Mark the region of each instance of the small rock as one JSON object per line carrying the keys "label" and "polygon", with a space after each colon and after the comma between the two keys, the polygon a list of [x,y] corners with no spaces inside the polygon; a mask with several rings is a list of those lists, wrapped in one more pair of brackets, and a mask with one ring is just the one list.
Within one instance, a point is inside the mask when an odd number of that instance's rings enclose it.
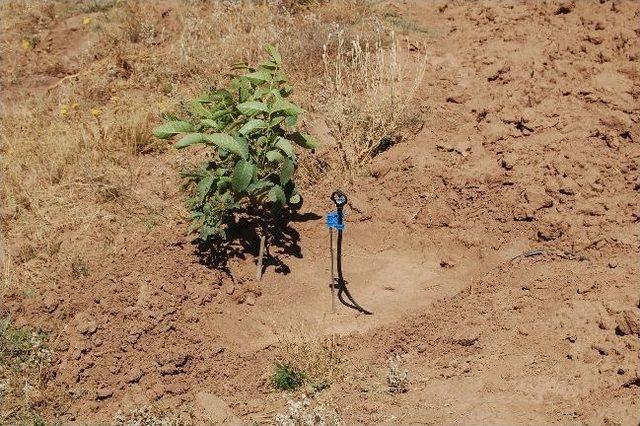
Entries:
{"label": "small rock", "polygon": [[133,367],[127,374],[124,380],[128,383],[136,383],[143,377],[144,373],[139,367]]}
{"label": "small rock", "polygon": [[631,310],[629,309],[624,311],[616,316],[617,327],[616,328],[616,333],[623,335],[628,335],[635,334],[640,336],[640,313],[636,310]]}
{"label": "small rock", "polygon": [[99,399],[106,399],[112,396],[113,395],[113,391],[110,389],[107,388],[97,389],[96,398]]}
{"label": "small rock", "polygon": [[615,328],[616,325],[614,320],[608,315],[604,312],[600,312],[596,322],[599,328],[603,330],[609,330]]}
{"label": "small rock", "polygon": [[515,165],[517,159],[514,153],[505,153],[501,160],[501,166],[506,170],[512,170]]}
{"label": "small rock", "polygon": [[54,293],[50,292],[48,292],[45,296],[43,300],[43,302],[44,310],[48,313],[53,313],[57,308],[59,304],[59,301],[57,297]]}
{"label": "small rock", "polygon": [[596,283],[590,282],[583,282],[578,285],[577,292],[579,294],[585,294],[592,290],[594,288],[595,284]]}
{"label": "small rock", "polygon": [[478,333],[474,332],[469,332],[460,335],[453,339],[453,343],[463,346],[470,346],[474,345],[477,340],[478,340],[480,336]]}
{"label": "small rock", "polygon": [[228,283],[224,285],[225,291],[228,295],[232,295],[234,293],[235,289],[235,285],[231,283]]}
{"label": "small rock", "polygon": [[186,384],[180,383],[172,383],[166,386],[166,392],[173,395],[181,395],[187,392],[189,388]]}
{"label": "small rock", "polygon": [[424,353],[428,348],[429,347],[425,344],[420,344],[417,349],[418,353]]}
{"label": "small rock", "polygon": [[572,343],[575,343],[577,340],[577,336],[575,335],[571,335],[567,337],[566,336],[566,341],[567,340]]}
{"label": "small rock", "polygon": [[602,345],[600,344],[593,344],[592,343],[591,348],[599,352],[601,356],[602,355],[607,355],[609,354],[609,350]]}
{"label": "small rock", "polygon": [[535,187],[530,187],[524,192],[524,196],[528,204],[529,204],[529,208],[535,211],[545,208],[552,207],[554,203],[553,198],[547,195],[543,189]]}
{"label": "small rock", "polygon": [[254,294],[253,293],[249,293],[246,297],[245,299],[245,303],[249,306],[254,306],[255,304],[256,299]]}
{"label": "small rock", "polygon": [[454,152],[459,154],[465,157],[472,151],[471,142],[468,136],[464,135],[455,135],[445,140],[443,139],[436,142],[436,147],[447,152]]}
{"label": "small rock", "polygon": [[163,397],[166,392],[165,386],[160,383],[158,383],[148,390],[148,394],[151,398],[152,399],[157,400]]}
{"label": "small rock", "polygon": [[374,163],[369,166],[369,172],[372,177],[377,178],[381,178],[385,176],[391,169],[390,165],[386,162],[376,162],[378,163]]}
{"label": "small rock", "polygon": [[76,324],[76,330],[81,334],[86,335],[90,335],[96,332],[97,328],[97,322],[86,313],[81,313],[75,316]]}
{"label": "small rock", "polygon": [[609,261],[608,264],[609,268],[613,268],[612,269],[617,267],[618,265],[616,261]]}
{"label": "small rock", "polygon": [[570,13],[575,7],[575,1],[567,1],[560,3],[554,13],[555,15],[566,14]]}
{"label": "small rock", "polygon": [[449,256],[445,256],[447,257],[442,258],[439,263],[440,267],[445,268],[452,268],[456,265],[456,261],[452,258]]}
{"label": "small rock", "polygon": [[458,104],[463,104],[470,100],[470,98],[469,94],[465,93],[454,93],[456,94],[452,94],[446,98],[446,102]]}

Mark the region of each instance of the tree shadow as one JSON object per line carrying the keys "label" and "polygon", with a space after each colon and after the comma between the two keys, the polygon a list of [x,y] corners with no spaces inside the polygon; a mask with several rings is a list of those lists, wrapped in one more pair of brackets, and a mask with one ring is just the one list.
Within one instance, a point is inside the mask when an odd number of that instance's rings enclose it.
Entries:
{"label": "tree shadow", "polygon": [[286,263],[286,259],[290,257],[303,258],[303,254],[299,244],[300,236],[299,232],[293,228],[291,224],[321,219],[321,216],[311,212],[303,213],[296,211],[283,211],[277,216],[267,210],[258,208],[252,208],[234,214],[226,224],[226,238],[207,243],[200,241],[196,243],[196,251],[200,258],[201,263],[213,268],[220,269],[232,275],[229,265],[231,259],[246,259],[248,255],[258,258],[261,232],[266,236],[266,243],[263,264],[263,271],[272,266],[277,273],[288,274],[292,271]]}

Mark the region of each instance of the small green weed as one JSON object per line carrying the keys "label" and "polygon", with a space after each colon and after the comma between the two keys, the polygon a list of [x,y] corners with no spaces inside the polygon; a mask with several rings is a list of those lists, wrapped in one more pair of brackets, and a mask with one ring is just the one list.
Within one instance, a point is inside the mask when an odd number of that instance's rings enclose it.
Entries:
{"label": "small green weed", "polygon": [[275,372],[272,378],[272,383],[278,390],[285,391],[291,391],[295,390],[304,384],[307,380],[307,376],[304,372],[285,363],[276,363],[275,368]]}

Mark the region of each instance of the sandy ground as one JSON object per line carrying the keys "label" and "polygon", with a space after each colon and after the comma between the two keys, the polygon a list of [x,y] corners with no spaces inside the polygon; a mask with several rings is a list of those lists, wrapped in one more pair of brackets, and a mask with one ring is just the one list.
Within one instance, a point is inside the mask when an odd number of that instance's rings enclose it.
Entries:
{"label": "sandy ground", "polygon": [[[108,254],[98,252],[89,266],[93,274],[79,281],[42,284],[43,298],[8,301],[15,315],[30,322],[55,324],[66,335],[48,384],[74,395],[63,422],[107,420],[116,410],[151,403],[170,409],[191,406],[198,391],[212,392],[225,400],[242,420],[264,422],[284,407],[284,398],[265,383],[286,330],[301,329],[313,336],[335,336],[346,361],[346,378],[323,392],[348,424],[639,424],[640,279],[638,268],[638,206],[640,146],[640,3],[612,1],[565,3],[520,2],[440,3],[410,1],[391,4],[399,16],[424,30],[429,65],[419,96],[428,107],[423,131],[376,157],[368,173],[350,189],[345,242],[345,276],[356,299],[375,314],[367,317],[340,305],[336,314],[330,314],[328,235],[322,215],[331,209],[328,184],[308,193],[303,210],[287,232],[294,238],[286,248],[271,247],[280,264],[268,264],[261,284],[253,282],[255,251],[231,262],[238,282],[207,266],[190,241],[182,237],[185,223],[179,220],[155,228],[142,240],[119,236]],[[408,392],[394,396],[385,391],[386,359],[393,353],[403,354],[411,380]],[[149,173],[138,185],[151,185],[164,175],[175,183],[173,153],[159,158],[141,158],[139,166]],[[329,140],[318,154],[333,149]]]}

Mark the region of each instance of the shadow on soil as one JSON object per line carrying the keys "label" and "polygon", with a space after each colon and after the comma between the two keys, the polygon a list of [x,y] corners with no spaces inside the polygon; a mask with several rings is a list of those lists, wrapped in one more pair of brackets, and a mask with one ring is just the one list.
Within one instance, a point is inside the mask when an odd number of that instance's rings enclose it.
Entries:
{"label": "shadow on soil", "polygon": [[[230,273],[228,261],[235,258],[245,259],[248,254],[256,258],[259,254],[260,233],[266,234],[266,248],[263,263],[263,271],[272,265],[277,273],[289,274],[291,270],[284,260],[288,257],[302,258],[303,254],[299,245],[300,235],[290,224],[320,219],[323,217],[311,212],[304,213],[294,212],[283,212],[281,217],[273,217],[258,210],[245,212],[234,217],[233,221],[227,224],[226,232],[227,236],[226,240],[207,244],[201,243],[197,245],[197,254],[201,257],[201,262],[209,267],[219,269]],[[266,221],[264,217],[270,217]]]}

